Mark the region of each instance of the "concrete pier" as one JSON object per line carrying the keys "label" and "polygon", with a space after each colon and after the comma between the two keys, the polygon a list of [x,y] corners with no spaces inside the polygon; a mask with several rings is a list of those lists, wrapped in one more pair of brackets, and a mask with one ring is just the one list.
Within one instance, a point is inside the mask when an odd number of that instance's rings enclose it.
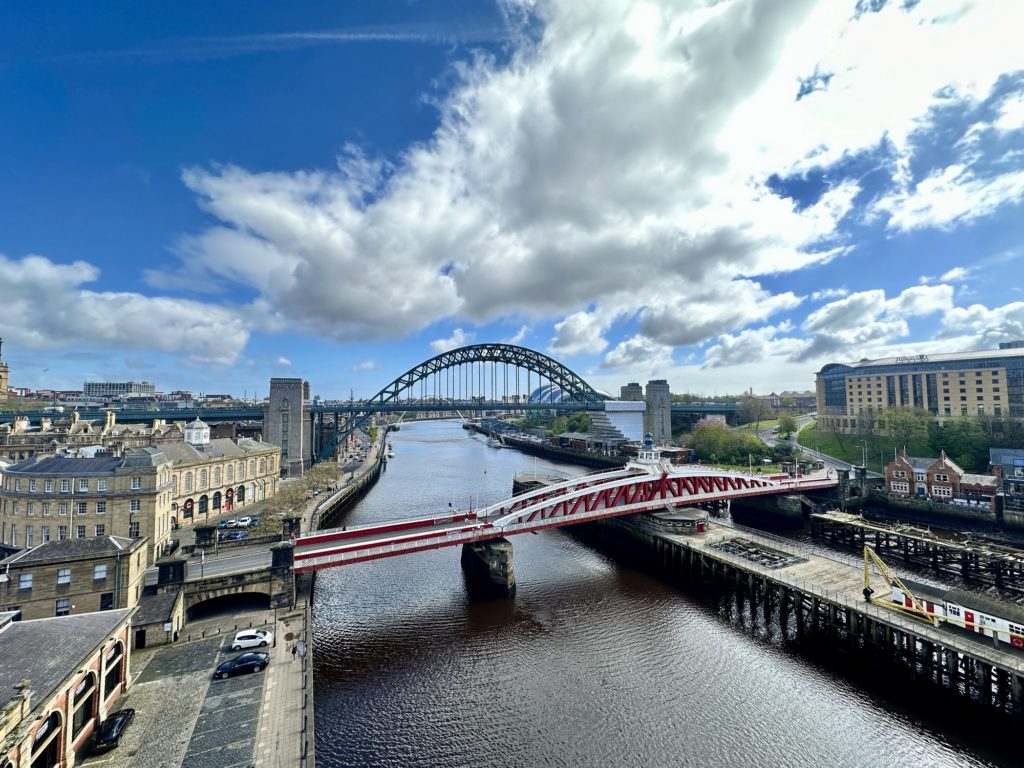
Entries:
{"label": "concrete pier", "polygon": [[507,539],[501,538],[483,542],[477,542],[463,545],[461,559],[463,569],[472,580],[486,592],[495,596],[509,597],[515,595],[516,585],[513,563],[513,546]]}

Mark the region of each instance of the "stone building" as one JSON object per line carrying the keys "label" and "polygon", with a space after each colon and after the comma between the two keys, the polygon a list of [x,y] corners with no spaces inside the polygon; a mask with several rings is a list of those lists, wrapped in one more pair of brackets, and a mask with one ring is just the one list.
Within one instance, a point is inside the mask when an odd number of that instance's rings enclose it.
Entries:
{"label": "stone building", "polygon": [[35,620],[14,621],[15,613],[0,614],[0,766],[7,768],[62,768],[76,764],[85,756],[92,734],[113,710],[131,683],[129,641],[129,624],[134,609],[121,609]]}
{"label": "stone building", "polygon": [[185,427],[184,442],[162,444],[160,449],[172,464],[170,477],[171,513],[176,522],[187,525],[208,520],[209,516],[232,511],[239,507],[273,497],[280,488],[281,450],[275,445],[247,438],[210,438],[210,426],[197,419]]}
{"label": "stone building", "polygon": [[52,539],[0,561],[0,566],[7,577],[0,591],[0,611],[20,611],[22,619],[28,620],[134,607],[141,597],[145,577],[147,540],[142,538],[134,539],[117,536],[95,536],[83,538]]}
{"label": "stone building", "polygon": [[0,542],[8,548],[32,547],[54,540],[115,536],[146,539],[147,564],[162,553],[168,544],[174,524],[171,513],[171,464],[163,453],[154,448],[140,448],[123,457],[47,457],[29,460],[6,467],[0,476]]}
{"label": "stone building", "polygon": [[632,382],[620,387],[620,401],[643,401],[644,397],[643,390],[640,384],[636,382]]}
{"label": "stone building", "polygon": [[184,437],[184,422],[167,423],[163,420],[154,420],[150,425],[136,424],[118,424],[115,411],[106,411],[102,424],[80,418],[77,411],[72,411],[66,419],[43,418],[38,426],[33,426],[27,417],[16,417],[12,422],[0,425],[0,459],[15,462],[42,456],[53,455],[63,450],[73,452],[90,446],[99,446],[118,456],[131,448],[158,445],[168,442],[180,442]]}

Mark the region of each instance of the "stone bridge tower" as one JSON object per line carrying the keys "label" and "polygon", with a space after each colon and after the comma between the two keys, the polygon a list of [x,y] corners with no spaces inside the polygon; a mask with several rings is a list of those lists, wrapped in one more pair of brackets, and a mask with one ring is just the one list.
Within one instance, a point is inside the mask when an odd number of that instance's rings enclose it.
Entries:
{"label": "stone bridge tower", "polygon": [[268,402],[264,407],[263,432],[264,440],[281,448],[281,468],[287,471],[287,477],[300,477],[311,462],[311,428],[309,417],[310,384],[301,378],[271,378]]}

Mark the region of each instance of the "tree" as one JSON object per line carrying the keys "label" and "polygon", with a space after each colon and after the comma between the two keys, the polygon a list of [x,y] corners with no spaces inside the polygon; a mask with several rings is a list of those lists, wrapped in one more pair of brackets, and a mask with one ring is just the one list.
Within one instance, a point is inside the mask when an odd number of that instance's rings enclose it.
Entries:
{"label": "tree", "polygon": [[779,421],[778,432],[783,436],[787,437],[797,431],[797,426],[796,419],[790,414],[784,414]]}
{"label": "tree", "polygon": [[920,409],[906,408],[887,409],[878,419],[879,424],[896,443],[898,447],[905,447],[918,443],[924,443],[928,437],[928,425],[932,419],[931,415],[926,411]]}

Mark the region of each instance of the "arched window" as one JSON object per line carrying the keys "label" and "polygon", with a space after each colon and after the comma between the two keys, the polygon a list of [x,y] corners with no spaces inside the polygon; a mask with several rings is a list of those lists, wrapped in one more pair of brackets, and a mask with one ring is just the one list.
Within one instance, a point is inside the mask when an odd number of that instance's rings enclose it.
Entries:
{"label": "arched window", "polygon": [[60,761],[60,754],[62,720],[60,712],[54,710],[36,730],[31,749],[31,765],[50,766],[57,766]]}
{"label": "arched window", "polygon": [[188,472],[185,474],[184,485],[184,491],[187,493],[193,491],[193,476],[192,472]]}
{"label": "arched window", "polygon": [[213,487],[219,487],[222,482],[222,471],[220,466],[218,466],[213,469]]}
{"label": "arched window", "polygon": [[234,465],[228,464],[226,468],[226,483],[231,485],[234,481]]}
{"label": "arched window", "polygon": [[222,503],[222,496],[220,491],[216,491],[213,496],[213,509],[217,510],[221,509]]}
{"label": "arched window", "polygon": [[199,502],[199,514],[208,514],[209,508],[209,500],[208,496],[204,494],[200,497]]}
{"label": "arched window", "polygon": [[236,496],[236,501],[239,503],[243,503],[245,500],[245,485],[239,485],[237,489]]}
{"label": "arched window", "polygon": [[199,474],[199,488],[204,489],[208,487],[208,474],[206,469],[202,469]]}
{"label": "arched window", "polygon": [[261,459],[259,463],[259,475],[262,476],[266,474],[267,470],[267,465],[265,459]]}
{"label": "arched window", "polygon": [[72,731],[72,739],[77,739],[82,730],[96,714],[98,695],[97,679],[94,673],[90,672],[79,682],[74,691],[73,700]]}
{"label": "arched window", "polygon": [[255,464],[255,460],[250,459],[248,463],[248,473],[247,477],[250,479],[255,477],[255,470],[256,466]]}
{"label": "arched window", "polygon": [[173,475],[171,481],[171,495],[176,496],[178,492],[178,475]]}
{"label": "arched window", "polygon": [[104,699],[108,699],[119,685],[123,683],[124,657],[124,645],[118,641],[105,652],[103,663],[105,668],[103,689],[102,694]]}
{"label": "arched window", "polygon": [[244,462],[239,462],[238,465],[237,480],[245,480],[245,466]]}

